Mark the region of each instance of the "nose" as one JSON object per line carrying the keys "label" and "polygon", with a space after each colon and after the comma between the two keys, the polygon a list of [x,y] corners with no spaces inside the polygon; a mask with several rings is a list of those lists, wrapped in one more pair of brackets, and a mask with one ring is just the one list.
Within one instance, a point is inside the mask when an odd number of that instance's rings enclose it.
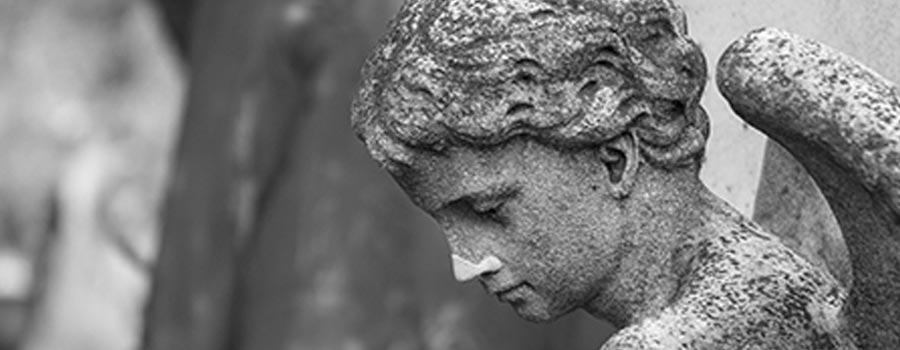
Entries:
{"label": "nose", "polygon": [[469,281],[481,275],[498,271],[503,267],[502,262],[496,257],[492,255],[486,257],[476,264],[458,255],[453,254],[452,257],[452,261],[454,276],[457,281],[462,282]]}

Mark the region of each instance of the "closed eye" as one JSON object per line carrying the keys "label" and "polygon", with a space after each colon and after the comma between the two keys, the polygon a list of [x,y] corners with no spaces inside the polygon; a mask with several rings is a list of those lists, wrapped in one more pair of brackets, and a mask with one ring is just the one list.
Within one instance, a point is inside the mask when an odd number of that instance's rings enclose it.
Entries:
{"label": "closed eye", "polygon": [[505,226],[510,223],[510,215],[507,209],[507,203],[518,195],[521,189],[521,185],[515,181],[496,184],[474,191],[466,193],[448,202],[443,208],[453,215],[474,220],[493,223]]}
{"label": "closed eye", "polygon": [[463,198],[452,202],[444,206],[434,214],[436,219],[440,222],[460,222],[458,221],[480,224],[487,224],[505,226],[509,224],[509,218],[504,209],[504,202],[487,202],[473,201],[468,198]]}
{"label": "closed eye", "polygon": [[508,218],[503,211],[506,200],[504,198],[499,200],[494,200],[470,202],[470,208],[480,218],[492,221],[502,225],[508,224]]}

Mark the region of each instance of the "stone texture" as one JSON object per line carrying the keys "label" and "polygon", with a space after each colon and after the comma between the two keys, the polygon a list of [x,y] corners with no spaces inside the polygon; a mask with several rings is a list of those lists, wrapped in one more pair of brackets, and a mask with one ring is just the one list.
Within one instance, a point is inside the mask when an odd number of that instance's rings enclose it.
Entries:
{"label": "stone texture", "polygon": [[[669,1],[599,1],[572,3],[535,1],[463,0],[459,1],[409,1],[365,67],[363,85],[354,107],[353,126],[376,160],[381,162],[416,203],[442,225],[453,255],[466,272],[481,268],[480,283],[527,320],[550,321],[579,307],[622,328],[603,349],[705,349],[740,348],[855,349],[843,315],[847,292],[826,269],[812,264],[712,195],[696,177],[709,125],[698,101],[705,83],[705,62],[697,45],[688,36],[683,12]],[[501,264],[478,264],[495,259]]]}
{"label": "stone texture", "polygon": [[698,103],[706,80],[706,65],[698,45],[686,36],[685,16],[669,1],[602,1],[560,6],[541,1],[499,2],[473,0],[469,1],[408,1],[381,45],[367,63],[364,74],[372,78],[365,81],[354,115],[354,126],[370,146],[376,159],[388,165],[405,162],[404,144],[439,150],[454,143],[497,144],[517,136],[530,134],[572,147],[600,143],[618,135],[633,124],[638,124],[642,151],[655,155],[647,159],[658,163],[691,164],[701,155],[709,121]]}
{"label": "stone texture", "polygon": [[900,310],[900,240],[897,223],[900,140],[897,136],[900,99],[896,86],[854,60],[820,44],[774,29],[753,32],[734,43],[724,55],[719,64],[719,86],[739,115],[780,142],[806,167],[830,202],[843,232],[849,251],[854,276],[847,309],[849,322],[860,347],[868,349],[893,349],[900,341],[900,328],[897,323]]}
{"label": "stone texture", "polygon": [[[869,0],[864,2],[847,0],[827,1],[777,0],[719,0],[711,7],[708,0],[678,0],[688,14],[692,35],[710,58],[719,58],[725,50],[736,38],[761,27],[776,27],[826,44],[842,52],[849,53],[892,81],[900,81],[900,66],[896,65],[895,53],[900,51],[900,23],[893,14],[900,10],[900,2],[892,0]],[[735,115],[713,83],[708,88],[703,100],[704,107],[709,112],[711,121],[711,136],[707,144],[708,150],[700,178],[717,194],[747,215],[752,214],[757,192],[762,176],[761,172],[765,149],[765,136]],[[714,72],[717,61],[710,59],[710,72]]]}
{"label": "stone texture", "polygon": [[789,152],[774,141],[767,144],[753,219],[766,229],[777,235],[790,247],[814,264],[829,270],[845,287],[852,285],[852,268],[840,227],[824,196],[801,164],[797,162]]}

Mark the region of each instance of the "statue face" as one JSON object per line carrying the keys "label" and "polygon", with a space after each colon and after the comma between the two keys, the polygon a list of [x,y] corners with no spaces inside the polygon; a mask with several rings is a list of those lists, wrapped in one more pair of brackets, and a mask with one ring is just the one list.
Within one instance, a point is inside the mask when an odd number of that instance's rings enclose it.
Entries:
{"label": "statue face", "polygon": [[[364,68],[364,83],[353,109],[353,127],[378,161],[393,174],[417,204],[442,223],[452,250],[455,274],[462,280],[478,275],[488,291],[513,306],[520,315],[530,320],[549,320],[602,296],[604,281],[611,273],[629,213],[622,200],[623,187],[611,182],[601,155],[591,154],[617,140],[630,136],[633,161],[640,154],[645,164],[672,169],[698,169],[709,124],[699,104],[706,78],[706,64],[698,46],[687,37],[684,13],[669,0],[546,1],[542,0],[408,0],[389,33]],[[634,174],[641,161],[630,163]],[[565,151],[540,145],[565,146]]]}
{"label": "statue face", "polygon": [[454,255],[472,262],[481,261],[490,256],[497,257],[503,266],[478,277],[487,291],[512,306],[521,317],[534,321],[549,321],[587,303],[600,295],[604,277],[612,270],[613,253],[620,240],[623,209],[611,195],[607,172],[595,150],[560,151],[521,138],[504,145],[485,149],[460,148],[449,151],[447,156],[434,156],[412,175],[400,179],[401,183],[415,201],[441,224]]}

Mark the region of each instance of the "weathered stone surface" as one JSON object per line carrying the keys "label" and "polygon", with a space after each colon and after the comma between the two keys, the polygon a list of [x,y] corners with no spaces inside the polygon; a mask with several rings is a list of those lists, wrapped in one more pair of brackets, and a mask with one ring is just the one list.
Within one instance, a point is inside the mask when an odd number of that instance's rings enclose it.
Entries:
{"label": "weathered stone surface", "polygon": [[532,321],[549,321],[580,307],[623,328],[603,349],[711,349],[729,348],[854,349],[842,317],[846,294],[841,284],[824,269],[813,265],[712,195],[696,177],[709,126],[698,100],[705,84],[705,63],[698,46],[688,37],[683,12],[669,1],[598,1],[571,3],[499,0],[409,1],[364,69],[363,87],[355,105],[353,122],[359,136],[420,208],[432,215],[444,228],[460,280],[476,275],[489,293],[510,304],[519,315]]}
{"label": "weathered stone surface", "polygon": [[706,65],[698,45],[686,36],[685,16],[669,1],[596,1],[563,6],[540,1],[468,1],[410,1],[401,11],[393,27],[369,61],[363,74],[367,76],[353,119],[358,132],[362,134],[376,158],[386,164],[403,163],[410,154],[403,151],[404,145],[438,150],[459,143],[483,145],[497,144],[523,134],[574,147],[598,144],[617,136],[636,123],[642,149],[654,163],[691,164],[701,155],[709,123],[698,103],[706,80]]}
{"label": "weathered stone surface", "polygon": [[849,251],[854,275],[847,309],[849,322],[860,347],[868,349],[894,349],[900,342],[900,250],[897,218],[900,189],[900,140],[898,136],[900,107],[897,87],[850,58],[824,46],[774,29],[753,32],[734,43],[724,55],[719,65],[719,86],[739,115],[783,144],[808,170],[829,200],[842,229]]}
{"label": "weathered stone surface", "polygon": [[766,229],[780,237],[784,243],[802,255],[813,264],[825,268],[845,286],[849,287],[852,283],[852,269],[840,227],[823,195],[801,164],[797,162],[789,152],[775,142],[769,142],[766,147],[764,163],[755,205],[753,219]]}

